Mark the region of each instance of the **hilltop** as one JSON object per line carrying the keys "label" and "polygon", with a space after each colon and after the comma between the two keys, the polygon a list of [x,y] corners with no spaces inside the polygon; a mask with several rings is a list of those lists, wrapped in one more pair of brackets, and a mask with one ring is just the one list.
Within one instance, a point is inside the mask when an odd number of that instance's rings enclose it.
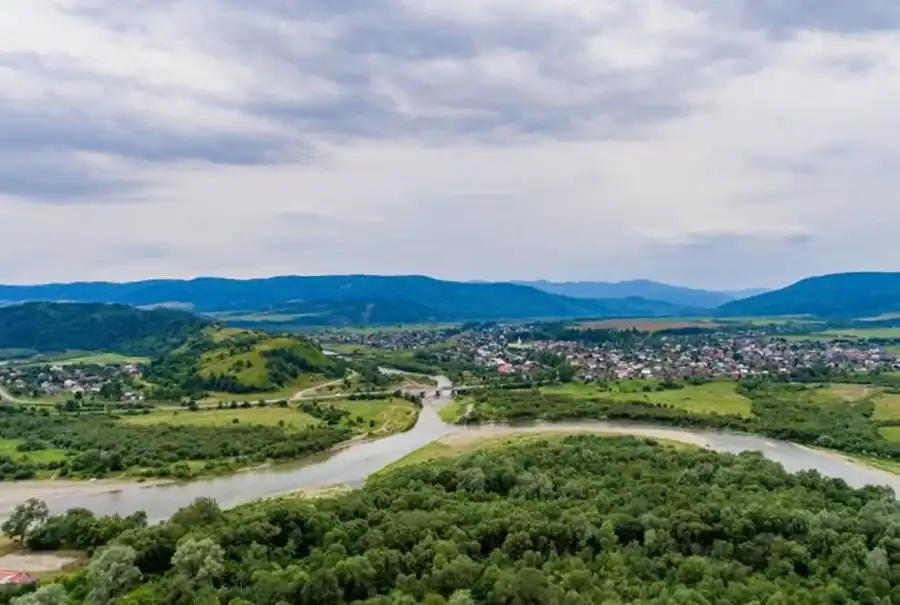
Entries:
{"label": "hilltop", "polygon": [[827,275],[807,278],[779,290],[765,293],[742,300],[726,303],[717,310],[717,314],[727,316],[800,315],[804,314],[825,317],[854,317],[873,316],[900,310],[900,273],[859,272]]}
{"label": "hilltop", "polygon": [[207,392],[220,392],[237,394],[268,393],[285,389],[296,390],[315,382],[344,375],[345,369],[324,354],[319,347],[302,337],[271,335],[261,332],[232,328],[210,327],[186,344],[155,360],[148,368],[145,377],[157,388],[157,397],[170,398]]}
{"label": "hilltop", "polygon": [[157,280],[123,283],[98,282],[28,286],[0,286],[0,301],[56,300],[121,303],[139,306],[162,305],[179,305],[202,313],[228,311],[276,312],[303,303],[341,301],[360,300],[385,306],[384,301],[400,301],[417,309],[409,319],[402,313],[393,314],[392,321],[416,321],[423,309],[449,320],[649,316],[686,314],[690,310],[678,305],[636,297],[607,300],[589,300],[556,295],[527,286],[508,283],[470,283],[446,281],[423,276],[344,275],[340,276],[288,276],[254,279],[200,278],[189,280]]}
{"label": "hilltop", "polygon": [[128,355],[157,355],[179,346],[199,334],[211,324],[210,320],[188,313],[167,309],[144,310],[118,304],[93,304],[39,302],[0,307],[0,349],[17,349],[38,352],[61,352],[69,350],[117,352]]}

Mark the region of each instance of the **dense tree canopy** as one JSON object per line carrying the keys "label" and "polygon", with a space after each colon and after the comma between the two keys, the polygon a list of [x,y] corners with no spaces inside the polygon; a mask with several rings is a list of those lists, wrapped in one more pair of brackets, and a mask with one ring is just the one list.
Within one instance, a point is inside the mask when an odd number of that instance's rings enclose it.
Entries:
{"label": "dense tree canopy", "polygon": [[[757,454],[723,455],[700,450],[680,451],[639,439],[578,436],[526,443],[390,472],[357,492],[319,501],[288,499],[260,503],[223,513],[210,502],[199,501],[163,525],[128,530],[113,542],[134,552],[133,562],[144,579],[121,603],[231,603],[324,605],[475,604],[506,605],[639,605],[807,605],[827,603],[882,605],[900,602],[900,504],[883,488],[853,489],[812,472],[793,475]],[[75,602],[88,602],[97,580],[81,573],[66,584]]]}

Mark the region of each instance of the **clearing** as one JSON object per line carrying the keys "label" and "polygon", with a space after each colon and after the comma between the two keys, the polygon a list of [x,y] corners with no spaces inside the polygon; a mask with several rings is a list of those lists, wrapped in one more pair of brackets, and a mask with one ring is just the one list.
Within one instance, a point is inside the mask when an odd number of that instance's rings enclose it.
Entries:
{"label": "clearing", "polygon": [[[542,392],[564,394],[581,397],[611,398],[620,401],[645,401],[670,405],[691,412],[701,414],[728,414],[744,416],[751,416],[751,400],[737,392],[737,383],[732,381],[714,381],[700,385],[688,384],[679,389],[655,390],[657,381],[621,381],[612,385],[612,390],[603,390],[595,386],[570,384],[559,387],[542,388]],[[653,390],[644,391],[648,388]]]}
{"label": "clearing", "polygon": [[402,432],[412,428],[416,421],[418,412],[413,403],[401,398],[393,398],[386,400],[343,400],[326,403],[331,406],[348,411],[353,418],[360,417],[369,428],[368,432],[375,435]]}
{"label": "clearing", "polygon": [[[295,430],[301,430],[321,423],[318,419],[300,410],[296,405],[282,408],[274,406],[230,409],[232,408],[216,409],[206,408],[196,411],[181,409],[158,410],[144,415],[126,416],[121,421],[130,424],[167,424],[179,426],[207,426],[230,427],[237,425],[252,425],[281,426]],[[322,405],[332,406],[339,409],[347,410],[353,418],[360,417],[364,423],[363,430],[376,435],[405,431],[415,423],[418,411],[412,403],[404,399],[393,398],[386,400],[343,400],[323,401]]]}
{"label": "clearing", "polygon": [[16,448],[24,442],[22,440],[12,439],[4,439],[0,438],[0,457],[5,456],[17,460],[28,459],[38,463],[54,462],[66,458],[66,455],[64,451],[53,449],[46,449],[34,451],[20,452]]}
{"label": "clearing", "polygon": [[123,422],[130,424],[167,424],[179,426],[214,426],[229,427],[237,424],[252,425],[284,426],[300,430],[318,423],[317,419],[295,408],[265,407],[255,407],[247,409],[206,409],[195,411],[181,409],[173,411],[167,410],[155,411],[146,415],[128,416],[123,418]]}
{"label": "clearing", "polygon": [[879,428],[879,432],[884,439],[891,443],[900,443],[900,426],[890,426]]}
{"label": "clearing", "polygon": [[900,394],[883,392],[878,394],[873,398],[875,405],[874,420],[895,420],[900,419]]}

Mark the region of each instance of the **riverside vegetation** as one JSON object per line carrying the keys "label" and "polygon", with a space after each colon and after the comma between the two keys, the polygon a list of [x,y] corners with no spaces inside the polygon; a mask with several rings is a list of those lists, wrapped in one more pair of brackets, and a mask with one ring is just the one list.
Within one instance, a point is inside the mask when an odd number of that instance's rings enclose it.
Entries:
{"label": "riverside vegetation", "polygon": [[357,435],[381,435],[408,429],[416,422],[418,398],[385,395],[358,401],[343,400],[323,402],[306,401],[296,407],[286,402],[233,405],[215,409],[190,408],[177,411],[132,412],[120,415],[96,414],[38,413],[13,406],[0,406],[0,481],[49,476],[72,478],[101,477],[126,473],[134,476],[188,478],[200,475],[230,472],[246,466],[272,461],[294,460],[329,449]]}
{"label": "riverside vegetation", "polygon": [[16,536],[34,548],[78,547],[94,553],[86,569],[28,595],[7,594],[15,605],[119,603],[123,605],[211,604],[390,605],[639,605],[816,605],[824,603],[879,605],[900,602],[900,507],[889,490],[873,487],[857,490],[813,472],[790,474],[758,454],[724,455],[697,449],[678,450],[642,439],[574,436],[558,439],[534,440],[395,470],[375,478],[361,490],[318,500],[287,498],[261,502],[224,512],[210,501],[199,500],[164,524],[147,527],[141,517],[97,519],[83,510],[48,518],[37,502],[21,508],[16,522],[28,528]]}
{"label": "riverside vegetation", "polygon": [[[641,391],[628,393],[614,392],[610,385],[571,387],[564,389],[511,389],[474,393],[467,400],[468,406],[459,405],[457,409],[467,411],[457,419],[465,423],[500,421],[509,422],[548,420],[598,419],[660,423],[683,427],[724,429],[765,435],[774,438],[870,457],[900,460],[900,435],[890,428],[900,424],[896,387],[775,382],[768,380],[747,379],[737,383],[729,382],[686,384],[673,381],[647,382]],[[733,390],[730,397],[719,395],[721,413],[716,413],[714,402],[702,400],[704,389],[716,384]],[[848,399],[838,395],[840,388],[856,390],[861,397]],[[746,408],[734,400],[735,395],[746,398]],[[681,399],[671,393],[685,393]]]}

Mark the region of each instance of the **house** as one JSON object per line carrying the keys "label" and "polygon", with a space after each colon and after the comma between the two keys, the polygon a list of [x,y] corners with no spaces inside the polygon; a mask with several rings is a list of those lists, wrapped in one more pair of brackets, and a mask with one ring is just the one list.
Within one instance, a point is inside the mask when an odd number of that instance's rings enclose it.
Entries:
{"label": "house", "polygon": [[0,586],[9,585],[24,585],[37,583],[38,579],[24,572],[8,570],[0,570]]}

